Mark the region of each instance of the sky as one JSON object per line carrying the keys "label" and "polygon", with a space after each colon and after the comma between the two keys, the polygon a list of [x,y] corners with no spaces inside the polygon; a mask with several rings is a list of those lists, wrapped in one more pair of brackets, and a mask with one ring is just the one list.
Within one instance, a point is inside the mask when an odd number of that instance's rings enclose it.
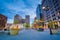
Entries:
{"label": "sky", "polygon": [[24,18],[25,18],[25,15],[30,15],[30,23],[32,23],[33,22],[35,17],[36,17],[36,9],[38,4],[41,4],[41,0],[0,0],[0,14],[2,14],[6,16],[7,16],[8,20],[7,18],[7,23],[13,23],[14,17],[17,13],[18,14]]}

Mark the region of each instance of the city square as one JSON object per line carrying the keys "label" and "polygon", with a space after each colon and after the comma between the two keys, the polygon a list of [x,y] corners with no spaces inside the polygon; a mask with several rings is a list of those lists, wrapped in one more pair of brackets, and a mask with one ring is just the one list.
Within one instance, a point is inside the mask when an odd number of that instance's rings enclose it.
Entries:
{"label": "city square", "polygon": [[60,40],[60,34],[54,35],[50,35],[48,30],[47,32],[46,30],[43,32],[38,32],[37,30],[29,29],[28,30],[24,30],[20,31],[18,35],[14,36],[9,35],[5,34],[0,34],[0,40]]}
{"label": "city square", "polygon": [[60,0],[0,0],[0,40],[60,40]]}

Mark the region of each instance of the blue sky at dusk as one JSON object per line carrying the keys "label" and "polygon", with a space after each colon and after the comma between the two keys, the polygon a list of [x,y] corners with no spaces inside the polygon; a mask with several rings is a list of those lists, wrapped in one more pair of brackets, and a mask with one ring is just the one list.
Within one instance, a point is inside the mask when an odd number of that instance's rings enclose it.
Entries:
{"label": "blue sky at dusk", "polygon": [[30,22],[31,24],[34,20],[34,17],[36,17],[36,8],[38,4],[41,4],[41,0],[0,0],[0,14],[2,14],[8,17],[8,21],[6,22],[11,23],[13,23],[14,17],[17,13],[18,14],[24,18],[26,14],[27,15],[30,15]]}

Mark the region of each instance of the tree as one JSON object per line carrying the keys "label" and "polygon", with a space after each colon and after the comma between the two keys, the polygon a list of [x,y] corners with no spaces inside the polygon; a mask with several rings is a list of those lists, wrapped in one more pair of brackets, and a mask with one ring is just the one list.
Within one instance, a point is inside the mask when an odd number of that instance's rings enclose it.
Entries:
{"label": "tree", "polygon": [[23,25],[27,28],[29,28],[31,26],[27,23],[26,23]]}
{"label": "tree", "polygon": [[14,20],[14,24],[18,24],[19,23],[18,20]]}
{"label": "tree", "polygon": [[54,34],[52,33],[53,21],[51,20],[50,19],[49,23],[48,27],[49,25],[50,34]]}

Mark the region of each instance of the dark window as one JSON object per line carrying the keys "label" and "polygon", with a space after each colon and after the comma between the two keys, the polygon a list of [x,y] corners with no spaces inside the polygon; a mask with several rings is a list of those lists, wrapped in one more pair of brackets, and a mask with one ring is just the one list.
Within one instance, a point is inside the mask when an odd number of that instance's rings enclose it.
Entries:
{"label": "dark window", "polygon": [[59,10],[59,14],[60,16],[60,12]]}
{"label": "dark window", "polygon": [[59,6],[58,2],[55,6],[55,8]]}
{"label": "dark window", "polygon": [[60,11],[59,12],[60,14]]}
{"label": "dark window", "polygon": [[56,15],[54,14],[51,16],[54,17]]}
{"label": "dark window", "polygon": [[56,18],[53,18],[53,20],[56,20]]}
{"label": "dark window", "polygon": [[58,19],[60,19],[60,16],[58,16]]}
{"label": "dark window", "polygon": [[58,1],[57,0],[53,0],[54,6]]}
{"label": "dark window", "polygon": [[56,8],[59,10],[60,10],[60,7]]}
{"label": "dark window", "polygon": [[59,22],[60,24],[60,21]]}

